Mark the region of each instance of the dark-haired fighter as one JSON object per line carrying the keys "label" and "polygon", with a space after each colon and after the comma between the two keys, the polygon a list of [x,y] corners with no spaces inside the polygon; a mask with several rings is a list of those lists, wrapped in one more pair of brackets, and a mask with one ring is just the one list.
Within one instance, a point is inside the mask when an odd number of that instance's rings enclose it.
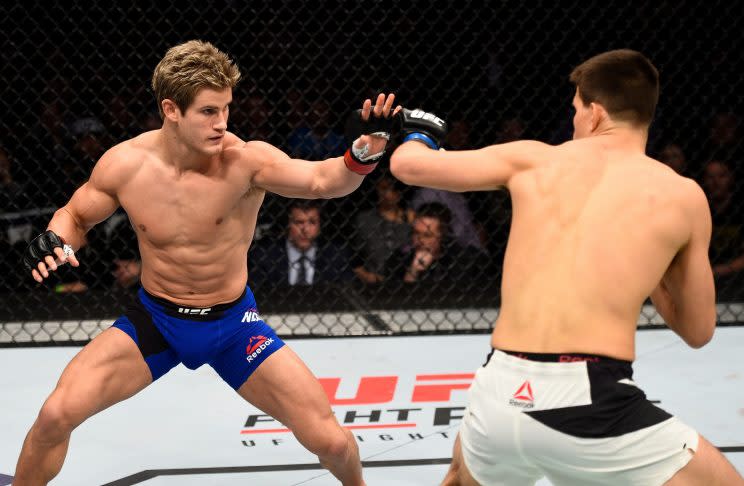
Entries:
{"label": "dark-haired fighter", "polygon": [[503,267],[502,304],[491,340],[492,350],[485,366],[477,371],[445,484],[530,485],[545,475],[556,485],[742,485],[741,476],[717,449],[678,419],[650,403],[632,380],[636,327],[641,307],[649,295],[671,329],[693,348],[702,347],[712,338],[716,319],[713,279],[708,254],[712,220],[705,195],[698,185],[645,155],[648,132],[657,101],[659,86],[657,69],[642,54],[629,50],[615,50],[592,57],[573,70],[569,79],[575,86],[574,140],[555,147],[535,141],[518,141],[475,150],[446,152],[435,150],[444,133],[444,123],[433,115],[403,110],[403,127],[407,140],[391,155],[392,174],[408,184],[455,191],[485,190],[508,187],[513,203],[513,219]]}

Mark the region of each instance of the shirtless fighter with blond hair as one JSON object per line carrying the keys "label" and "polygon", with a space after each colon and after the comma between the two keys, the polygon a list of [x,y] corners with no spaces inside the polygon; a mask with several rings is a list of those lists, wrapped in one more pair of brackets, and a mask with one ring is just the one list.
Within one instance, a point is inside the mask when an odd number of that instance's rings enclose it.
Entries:
{"label": "shirtless fighter with blond hair", "polygon": [[501,308],[491,339],[492,351],[485,365],[476,373],[445,485],[531,485],[545,475],[556,485],[741,485],[744,481],[719,451],[687,425],[649,402],[632,380],[636,327],[641,307],[649,295],[670,328],[692,347],[702,347],[712,338],[716,319],[714,286],[708,254],[712,218],[701,187],[645,155],[648,131],[658,99],[658,71],[644,55],[630,50],[613,50],[588,59],[570,74],[575,88],[574,140],[555,146],[533,141],[520,141],[464,151],[436,151],[446,127],[442,119],[420,110],[403,110],[404,143],[391,155],[392,174],[408,184],[455,191],[473,191],[508,187],[513,203],[513,219],[504,261]]}
{"label": "shirtless fighter with blond hair", "polygon": [[[120,205],[125,209],[136,232],[142,261],[141,287],[136,304],[77,354],[65,369],[54,391],[46,400],[23,445],[15,475],[14,486],[45,485],[61,470],[73,429],[94,414],[137,393],[181,362],[192,370],[207,362],[243,398],[290,428],[298,439],[345,485],[363,485],[358,449],[352,434],[338,425],[320,383],[292,350],[260,319],[253,294],[247,286],[246,254],[255,229],[257,214],[267,190],[288,197],[315,199],[344,196],[357,188],[385,150],[392,116],[394,96],[379,95],[374,106],[366,99],[360,114],[363,131],[344,156],[317,162],[294,160],[266,142],[245,142],[227,131],[229,107],[240,72],[230,58],[207,42],[192,41],[170,48],[156,68],[151,82],[163,120],[163,127],[114,146],[100,158],[89,179],[53,217],[46,231],[31,243],[24,258],[30,273],[39,283],[64,262],[79,266],[74,253],[91,227],[109,217]],[[255,316],[243,323],[245,315]]]}

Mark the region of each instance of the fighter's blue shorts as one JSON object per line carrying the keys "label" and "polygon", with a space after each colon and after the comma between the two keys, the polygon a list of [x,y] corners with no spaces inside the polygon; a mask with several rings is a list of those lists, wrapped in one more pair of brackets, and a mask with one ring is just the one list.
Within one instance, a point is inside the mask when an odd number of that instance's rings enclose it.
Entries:
{"label": "fighter's blue shorts", "polygon": [[247,287],[242,296],[233,302],[205,308],[195,308],[185,307],[154,296],[140,289],[135,303],[112,325],[128,334],[137,345],[150,369],[154,382],[182,361],[187,368],[196,369],[207,362],[232,388],[237,390],[266,358],[282,347],[284,343],[260,317],[251,289]]}

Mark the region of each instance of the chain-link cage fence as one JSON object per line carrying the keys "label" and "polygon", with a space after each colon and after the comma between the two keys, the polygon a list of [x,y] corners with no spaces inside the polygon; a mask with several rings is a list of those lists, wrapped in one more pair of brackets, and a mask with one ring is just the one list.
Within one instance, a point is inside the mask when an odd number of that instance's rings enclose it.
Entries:
{"label": "chain-link cage fence", "polygon": [[[0,343],[85,342],[121,314],[138,285],[139,261],[136,239],[126,214],[120,210],[92,230],[79,253],[81,268],[64,268],[45,285],[35,284],[21,268],[21,255],[29,240],[44,229],[52,214],[88,176],[95,161],[108,147],[161,124],[149,83],[153,69],[168,47],[193,38],[208,40],[232,56],[243,71],[243,82],[235,89],[229,128],[243,138],[270,142],[293,156],[314,161],[342,154],[347,145],[342,133],[345,114],[379,91],[394,92],[407,107],[422,107],[445,116],[451,125],[447,148],[468,148],[529,137],[556,144],[571,137],[569,72],[578,62],[606,49],[628,47],[643,51],[661,70],[662,94],[647,151],[702,184],[710,198],[714,223],[711,256],[717,280],[720,322],[741,322],[744,264],[744,218],[741,214],[744,145],[741,141],[742,90],[742,10],[736,2],[708,2],[697,7],[688,2],[421,2],[224,2],[137,2],[113,7],[102,2],[6,2],[0,7],[3,83],[0,159],[0,269]],[[248,262],[250,281],[263,315],[283,335],[485,331],[492,327],[498,311],[501,267],[510,221],[510,199],[504,191],[459,194],[402,186],[385,172],[385,163],[350,196],[308,205],[268,194],[262,208]],[[295,227],[319,231],[311,266],[291,267],[285,242]],[[414,278],[407,274],[415,253],[415,239],[429,238],[442,248],[441,257]],[[651,306],[645,306],[639,324],[662,323]],[[415,223],[427,217],[428,233]],[[311,284],[289,285],[304,278]]]}

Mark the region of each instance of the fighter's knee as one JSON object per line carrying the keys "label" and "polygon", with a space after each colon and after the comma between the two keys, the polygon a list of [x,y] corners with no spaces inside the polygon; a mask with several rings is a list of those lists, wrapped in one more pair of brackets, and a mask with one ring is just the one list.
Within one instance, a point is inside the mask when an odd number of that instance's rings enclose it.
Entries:
{"label": "fighter's knee", "polygon": [[333,428],[329,428],[327,433],[321,439],[316,442],[314,453],[322,458],[336,458],[345,457],[348,453],[351,446],[350,440],[354,440],[349,435],[344,433],[342,429],[338,428],[334,431]]}
{"label": "fighter's knee", "polygon": [[40,411],[35,425],[39,432],[45,437],[52,439],[65,436],[70,434],[76,425],[75,420],[63,396],[53,394],[44,404]]}

